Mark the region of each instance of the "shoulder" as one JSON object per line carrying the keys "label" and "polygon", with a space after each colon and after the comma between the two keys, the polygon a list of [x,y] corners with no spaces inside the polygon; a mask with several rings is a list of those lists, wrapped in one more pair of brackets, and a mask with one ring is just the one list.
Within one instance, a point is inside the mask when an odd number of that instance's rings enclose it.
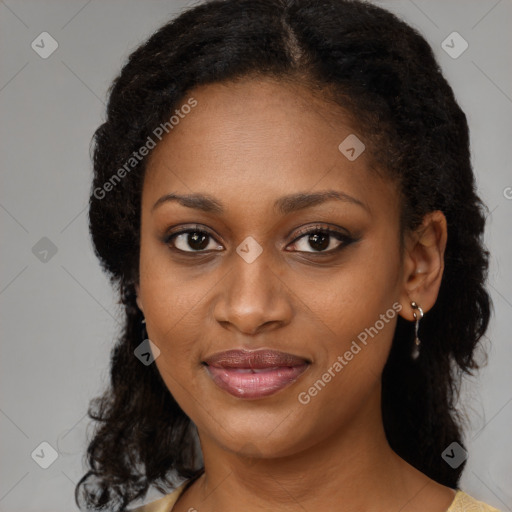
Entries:
{"label": "shoulder", "polygon": [[187,481],[185,481],[178,487],[172,492],[155,501],[139,507],[135,509],[132,509],[126,512],[170,512],[181,494],[185,488]]}
{"label": "shoulder", "polygon": [[447,512],[500,512],[499,510],[493,507],[482,502],[478,501],[469,495],[462,491],[458,490],[454,499],[450,507]]}

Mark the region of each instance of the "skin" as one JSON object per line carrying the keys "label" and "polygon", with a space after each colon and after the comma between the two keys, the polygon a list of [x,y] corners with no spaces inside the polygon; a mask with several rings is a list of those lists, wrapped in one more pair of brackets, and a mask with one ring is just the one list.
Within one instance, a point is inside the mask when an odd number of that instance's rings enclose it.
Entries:
{"label": "skin", "polygon": [[[342,155],[337,146],[351,133],[365,139],[345,112],[298,85],[267,79],[248,79],[237,82],[202,86],[190,92],[198,104],[156,147],[149,158],[142,194],[140,271],[137,302],[146,317],[148,336],[162,352],[155,362],[170,392],[198,429],[206,471],[179,499],[173,511],[202,511],[337,510],[342,503],[344,510],[445,512],[453,500],[454,491],[429,479],[395,454],[385,438],[381,412],[381,375],[388,356],[396,324],[396,316],[306,405],[297,400],[298,393],[306,391],[348,350],[358,334],[374,324],[396,301],[403,306],[399,314],[409,321],[414,320],[410,301],[416,301],[427,315],[437,298],[442,276],[447,235],[446,220],[441,211],[429,213],[416,233],[407,233],[402,251],[399,242],[399,202],[396,186],[374,173],[368,149],[352,162]],[[214,352],[237,349],[272,348],[310,359],[308,370],[295,382],[271,396],[249,401],[231,396],[213,383],[201,362]],[[288,194],[328,191],[347,194],[360,202],[330,200],[284,215],[273,210],[274,201]],[[315,229],[319,224],[352,236],[356,241],[347,245],[331,236],[327,250],[343,247],[327,256],[319,255],[298,228]],[[167,194],[207,194],[224,205],[224,213],[206,212],[167,201],[152,209],[159,198]],[[198,226],[211,234],[201,255],[187,243],[186,233],[173,242],[185,255],[164,240],[166,233]],[[249,264],[235,250],[250,235],[262,247],[262,253]]]}

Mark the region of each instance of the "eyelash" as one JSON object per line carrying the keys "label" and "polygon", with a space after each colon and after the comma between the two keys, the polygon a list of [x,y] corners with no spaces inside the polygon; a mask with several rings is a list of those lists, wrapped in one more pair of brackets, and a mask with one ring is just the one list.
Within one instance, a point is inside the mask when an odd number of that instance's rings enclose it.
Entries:
{"label": "eyelash", "polygon": [[[299,231],[291,244],[295,244],[302,238],[308,235],[317,234],[327,235],[335,238],[341,243],[337,248],[326,251],[291,251],[304,254],[325,255],[331,255],[340,251],[357,240],[346,234],[325,226],[318,225],[311,228],[304,228]],[[186,256],[192,256],[199,254],[208,254],[208,252],[219,252],[221,251],[194,250],[188,251],[184,251],[175,247],[173,242],[176,237],[183,234],[196,233],[207,236],[215,240],[215,237],[203,228],[196,226],[196,227],[183,230],[167,235],[164,239],[164,243],[171,247],[169,248]]]}

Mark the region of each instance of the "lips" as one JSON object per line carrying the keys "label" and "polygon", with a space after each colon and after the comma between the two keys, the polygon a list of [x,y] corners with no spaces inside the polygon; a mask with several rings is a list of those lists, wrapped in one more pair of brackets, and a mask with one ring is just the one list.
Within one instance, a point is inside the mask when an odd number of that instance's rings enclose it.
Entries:
{"label": "lips", "polygon": [[215,354],[209,357],[203,362],[209,375],[217,386],[234,396],[246,399],[255,399],[271,395],[283,389],[299,378],[311,363],[306,359],[292,354],[266,349],[254,351],[232,350]]}

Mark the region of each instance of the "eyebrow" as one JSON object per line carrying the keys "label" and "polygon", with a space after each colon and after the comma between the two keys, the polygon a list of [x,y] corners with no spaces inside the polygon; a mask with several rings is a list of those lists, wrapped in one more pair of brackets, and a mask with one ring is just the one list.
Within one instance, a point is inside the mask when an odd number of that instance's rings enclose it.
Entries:
{"label": "eyebrow", "polygon": [[[313,193],[296,193],[281,197],[274,202],[274,210],[283,215],[324,203],[330,200],[336,200],[351,203],[360,206],[369,212],[368,207],[361,201],[341,191],[329,190]],[[160,197],[151,208],[151,212],[166,202],[176,202],[187,208],[197,209],[208,213],[223,214],[225,210],[221,202],[210,196],[203,194],[189,194],[183,195],[172,193]]]}

